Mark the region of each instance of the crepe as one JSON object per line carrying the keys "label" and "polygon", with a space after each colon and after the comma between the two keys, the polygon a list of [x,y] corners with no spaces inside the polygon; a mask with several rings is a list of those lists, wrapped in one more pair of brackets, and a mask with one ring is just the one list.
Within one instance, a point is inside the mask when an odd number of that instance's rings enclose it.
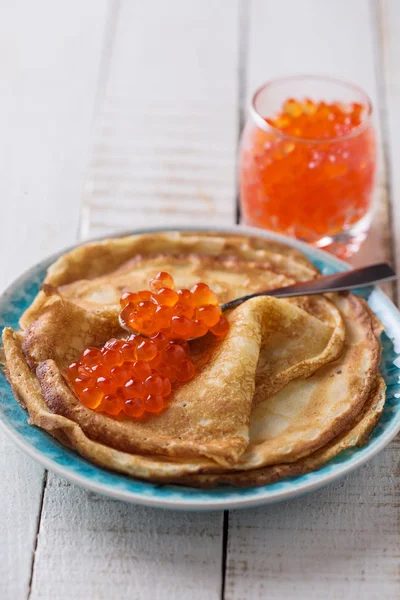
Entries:
{"label": "crepe", "polygon": [[56,289],[65,297],[89,311],[117,320],[119,309],[119,300],[122,292],[147,289],[149,279],[159,270],[173,273],[177,288],[190,287],[202,279],[216,292],[221,303],[258,289],[269,289],[316,277],[319,272],[299,252],[286,246],[247,236],[218,236],[171,233],[131,236],[87,244],[79,247],[64,255],[51,266],[45,279],[43,289],[20,320],[21,327],[25,328],[36,319],[48,298]]}
{"label": "crepe", "polygon": [[[57,297],[43,309],[40,317],[30,325],[23,338],[22,347],[31,367],[35,367],[45,400],[50,409],[77,422],[90,437],[124,451],[181,456],[209,456],[219,463],[235,462],[247,447],[249,439],[249,422],[256,382],[256,369],[260,378],[265,369],[265,376],[271,383],[271,393],[297,375],[309,375],[328,360],[333,360],[341,352],[344,338],[342,328],[333,329],[294,305],[271,298],[257,298],[240,306],[229,314],[230,330],[222,344],[212,335],[192,343],[192,357],[197,373],[193,380],[176,390],[169,409],[160,415],[139,422],[131,419],[111,419],[107,415],[96,413],[84,407],[69,388],[62,374],[68,364],[78,358],[82,348],[104,342],[115,332],[104,330],[106,320],[80,308],[64,298]],[[274,346],[273,338],[277,329],[293,350],[289,355],[276,356],[273,362],[260,364],[260,349],[266,352]],[[103,340],[98,336],[104,331]]]}
{"label": "crepe", "polygon": [[286,477],[301,475],[316,470],[345,450],[358,446],[362,446],[366,444],[371,433],[378,421],[384,409],[386,385],[382,377],[378,375],[371,391],[369,397],[362,410],[357,416],[351,426],[320,449],[304,458],[291,463],[283,463],[257,469],[235,472],[199,474],[189,475],[181,479],[180,482],[190,486],[213,487],[218,484],[228,484],[238,486],[259,486],[269,484]]}
{"label": "crepe", "polygon": [[97,464],[138,477],[159,481],[177,481],[202,486],[214,485],[220,482],[260,484],[274,478],[320,466],[338,449],[366,437],[356,432],[367,432],[379,413],[384,392],[378,373],[380,353],[380,324],[362,300],[350,294],[281,300],[265,297],[246,302],[227,315],[231,325],[228,336],[222,341],[209,334],[191,344],[192,359],[196,366],[196,378],[174,390],[168,409],[160,415],[137,421],[98,413],[84,407],[75,396],[64,376],[66,366],[88,345],[101,345],[110,337],[124,335],[118,324],[119,298],[123,291],[143,289],[158,270],[172,273],[178,287],[187,287],[204,280],[216,291],[221,302],[249,292],[284,285],[318,276],[318,272],[301,253],[286,246],[247,236],[167,233],[107,240],[80,247],[61,257],[49,270],[43,289],[21,319],[21,332],[5,329],[3,337],[8,377],[17,397],[28,409],[31,421]]}
{"label": "crepe", "polygon": [[279,464],[265,468],[234,472],[223,471],[210,473],[202,473],[209,463],[199,460],[186,461],[184,465],[178,460],[173,461],[165,459],[126,453],[109,447],[93,440],[85,434],[80,426],[72,420],[50,412],[49,408],[44,400],[38,379],[28,366],[24,358],[18,336],[9,328],[2,334],[9,362],[16,368],[8,376],[15,395],[24,408],[29,405],[31,417],[30,422],[46,430],[62,443],[77,450],[84,457],[98,465],[138,478],[167,483],[177,483],[197,487],[213,487],[218,484],[228,484],[242,486],[264,485],[289,476],[299,475],[317,469],[342,451],[349,448],[367,443],[369,434],[376,424],[383,410],[385,398],[385,385],[383,379],[378,375],[365,406],[350,426],[328,444],[307,457],[288,464]]}

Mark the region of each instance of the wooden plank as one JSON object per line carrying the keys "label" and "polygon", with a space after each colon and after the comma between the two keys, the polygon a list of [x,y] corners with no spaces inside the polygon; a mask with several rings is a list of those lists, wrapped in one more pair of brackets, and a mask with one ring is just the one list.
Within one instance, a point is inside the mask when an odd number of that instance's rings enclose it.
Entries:
{"label": "wooden plank", "polygon": [[1,538],[0,547],[0,597],[6,599],[21,600],[27,597],[30,582],[32,561],[35,544],[42,495],[44,471],[40,466],[21,452],[4,434],[0,431],[0,475],[2,483],[0,497],[0,534]]}
{"label": "wooden plank", "polygon": [[[393,599],[399,597],[398,551],[399,543],[397,490],[400,484],[396,456],[400,442],[393,442],[387,449],[361,470],[324,490],[291,502],[258,510],[230,513],[227,555],[226,598],[233,600],[248,598],[306,598],[315,597],[352,599],[356,597]],[[382,104],[375,75],[374,57],[377,53],[376,20],[372,4],[359,0],[349,3],[343,0],[332,3],[309,0],[302,2],[253,0],[251,7],[248,58],[248,93],[268,78],[292,72],[321,72],[353,80],[367,90],[377,108]],[[377,210],[374,230],[354,264],[391,258],[386,178],[381,151],[377,191]],[[379,108],[375,115],[380,144],[382,140]],[[391,17],[394,40],[396,27]],[[393,109],[398,107],[394,98]],[[382,71],[378,63],[376,72]],[[394,64],[390,72],[393,77]]]}
{"label": "wooden plank", "polygon": [[[232,222],[234,218],[235,152],[237,112],[236,91],[238,3],[229,1],[217,4],[153,1],[144,3],[121,2],[104,87],[94,130],[94,140],[90,155],[89,179],[86,185],[82,235],[92,235],[124,228],[161,223],[178,223],[183,214],[186,222],[198,222],[202,214],[216,222]],[[38,542],[32,588],[31,600],[56,597],[88,600],[102,597],[123,599],[142,598],[182,598],[211,599],[220,597],[222,565],[222,513],[175,513],[143,508],[104,499],[69,485],[49,473]]]}
{"label": "wooden plank", "polygon": [[[31,264],[72,241],[77,230],[82,180],[82,165],[87,146],[104,20],[105,3],[91,0],[82,5],[78,0],[54,3],[48,0],[32,3],[15,1],[3,6],[0,22],[0,43],[2,59],[2,75],[0,85],[0,129],[2,133],[0,148],[0,191],[2,214],[0,222],[0,251],[2,258],[0,285],[1,290]],[[0,432],[0,476],[2,483],[0,497],[0,598],[22,600],[28,596],[43,486],[43,470],[20,451]]]}
{"label": "wooden plank", "polygon": [[118,22],[109,75],[103,90],[103,99],[96,119],[95,134],[85,188],[82,237],[154,224],[179,225],[191,223],[220,224],[234,222],[235,170],[238,106],[237,97],[238,1],[225,0],[217,3],[188,2],[177,0],[168,3],[154,0],[144,3],[122,3],[123,16]]}
{"label": "wooden plank", "polygon": [[50,0],[42,0],[34,5],[20,0],[9,4],[5,10],[0,23],[2,56],[8,58],[2,62],[0,126],[3,142],[0,146],[0,192],[2,200],[2,218],[0,222],[0,243],[4,253],[12,248],[12,261],[4,261],[0,274],[0,284],[2,288],[22,271],[38,260],[70,243],[77,234],[80,201],[98,72],[98,64],[103,31],[106,0],[85,2],[83,7],[79,1],[55,3]]}
{"label": "wooden plank", "polygon": [[49,482],[46,489],[31,599],[66,599],[86,600],[103,598],[135,600],[139,599],[192,598],[196,600],[219,598],[221,567],[221,546],[220,531],[221,513],[208,513],[172,512],[150,509],[107,499],[69,484],[49,474]]}
{"label": "wooden plank", "polygon": [[400,444],[396,442],[360,470],[325,489],[295,500],[252,511],[230,512],[230,518],[226,591],[226,599],[263,599],[274,600],[314,598],[353,600],[359,598],[396,600],[400,596],[399,559],[398,502],[399,473],[397,456]]}
{"label": "wooden plank", "polygon": [[[400,177],[398,167],[400,159],[400,116],[399,112],[400,92],[400,42],[398,34],[400,23],[400,4],[394,0],[380,0],[378,4],[378,22],[380,30],[381,50],[383,65],[383,109],[386,120],[386,137],[384,150],[389,172],[388,184],[390,189],[392,202],[392,243],[396,267],[399,269],[400,261]],[[397,281],[397,299],[400,299],[400,281]]]}

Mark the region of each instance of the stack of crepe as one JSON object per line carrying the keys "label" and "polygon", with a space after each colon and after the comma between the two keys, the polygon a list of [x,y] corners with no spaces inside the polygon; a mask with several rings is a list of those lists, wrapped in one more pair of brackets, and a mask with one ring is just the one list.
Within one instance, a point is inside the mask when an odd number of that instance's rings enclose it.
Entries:
{"label": "stack of crepe", "polygon": [[50,267],[41,292],[21,318],[19,332],[6,327],[3,336],[7,375],[17,400],[27,409],[31,424],[41,428],[97,465],[142,479],[204,487],[225,483],[237,485],[260,485],[317,469],[344,449],[366,443],[383,409],[386,388],[379,372],[381,326],[364,301],[353,294],[305,297],[288,300],[261,297],[246,302],[229,313],[230,331],[222,341],[209,334],[191,342],[191,354],[197,370],[194,379],[173,390],[167,411],[138,420],[107,415],[85,408],[74,394],[65,377],[65,369],[88,346],[100,346],[111,337],[127,335],[118,324],[119,298],[124,291],[146,290],[149,280],[159,271],[171,272],[178,288],[188,288],[202,280],[216,292],[221,303],[250,292],[287,285],[319,276],[317,269],[297,250],[265,239],[243,235],[174,232],[118,238],[84,245],[66,254]]}

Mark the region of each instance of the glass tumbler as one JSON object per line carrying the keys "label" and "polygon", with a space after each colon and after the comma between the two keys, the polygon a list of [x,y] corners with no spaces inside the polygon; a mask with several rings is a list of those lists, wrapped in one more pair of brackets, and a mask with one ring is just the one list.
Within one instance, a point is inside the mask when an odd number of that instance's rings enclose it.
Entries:
{"label": "glass tumbler", "polygon": [[346,259],[356,252],[366,236],[371,222],[371,210],[376,164],[376,138],[371,120],[372,106],[368,96],[359,88],[353,84],[327,77],[313,76],[294,76],[270,81],[257,90],[252,99],[249,116],[242,135],[240,150],[240,197],[242,221],[246,224],[289,235],[330,251]]}

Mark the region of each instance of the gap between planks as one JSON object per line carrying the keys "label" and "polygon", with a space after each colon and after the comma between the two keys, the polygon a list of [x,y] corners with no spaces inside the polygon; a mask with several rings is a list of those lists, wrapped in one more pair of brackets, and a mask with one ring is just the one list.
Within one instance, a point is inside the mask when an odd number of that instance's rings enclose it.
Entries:
{"label": "gap between planks", "polygon": [[[372,224],[367,239],[362,245],[360,250],[350,261],[355,268],[375,261],[382,260],[388,261],[395,269],[396,263],[395,239],[391,176],[392,176],[392,166],[389,145],[388,108],[386,87],[387,83],[385,76],[385,64],[384,23],[385,19],[383,3],[379,0],[369,0],[368,4],[370,16],[369,22],[374,54],[374,62],[373,67],[376,85],[376,101],[373,107],[376,114],[376,119],[379,125],[378,146],[381,156],[380,161],[378,156],[378,165],[377,180],[375,186],[375,193]],[[398,305],[398,293],[396,281],[381,285],[382,290]],[[371,251],[372,247],[377,253],[376,257]]]}
{"label": "gap between planks", "polygon": [[[247,80],[248,44],[250,9],[248,0],[240,0],[238,16],[239,43],[238,56],[238,80],[237,84],[238,102],[238,125],[237,148],[237,157],[239,153],[240,141],[246,118],[246,96]],[[229,527],[229,511],[225,510],[223,516],[222,553],[221,569],[222,573],[221,588],[221,600],[225,600],[225,589],[228,551]],[[236,223],[239,224],[241,219],[239,180],[239,171],[237,167],[236,172]]]}
{"label": "gap between planks", "polygon": [[[99,65],[97,89],[95,93],[95,108],[99,103],[100,91],[103,89],[104,81],[107,75],[115,32],[115,28],[120,4],[120,0],[115,0],[109,4],[108,14],[105,20],[105,24],[103,36],[103,41],[101,45],[102,50]],[[37,546],[39,538],[48,479],[48,471],[44,470],[41,495],[37,523],[35,542],[32,557],[31,567],[28,590],[27,600],[31,598],[33,580],[34,576]],[[82,206],[78,223],[77,239],[80,240],[80,236],[82,216]],[[89,152],[92,135],[90,135],[87,153]],[[95,120],[92,116],[92,125],[91,129],[93,130]]]}
{"label": "gap between planks", "polygon": [[[371,22],[375,53],[375,69],[379,104],[377,108],[379,112],[379,119],[381,127],[382,136],[381,143],[385,176],[384,191],[387,206],[388,216],[389,244],[388,252],[390,261],[396,269],[396,253],[395,224],[393,200],[392,178],[393,174],[393,167],[390,154],[389,141],[389,134],[387,85],[385,63],[385,49],[384,36],[386,16],[385,9],[387,5],[381,0],[370,0],[370,10],[375,25]],[[395,281],[390,284],[390,295],[397,307],[399,301],[398,288]]]}
{"label": "gap between planks", "polygon": [[[248,51],[249,22],[250,16],[250,8],[248,0],[241,0],[239,7],[239,41],[238,64],[238,126],[237,149],[237,156],[239,155],[240,141],[246,118],[246,105],[247,73]],[[240,193],[239,182],[239,170],[237,167],[236,172],[236,223],[239,224],[241,220],[241,213],[239,193]]]}
{"label": "gap between planks", "polygon": [[[98,120],[98,116],[102,108],[104,101],[106,86],[111,66],[111,62],[121,4],[119,0],[110,0],[103,38],[102,49],[102,54],[100,60],[98,80],[93,111],[91,129],[86,160],[86,166],[89,162],[90,152],[95,140],[96,128]],[[82,201],[78,227],[77,238],[79,241],[85,238],[85,234],[84,230],[85,224],[85,207]],[[84,186],[87,184],[85,180]]]}
{"label": "gap between planks", "polygon": [[36,552],[38,544],[38,540],[43,510],[44,499],[48,476],[48,471],[44,469],[43,475],[42,486],[42,490],[40,500],[37,522],[36,533],[33,551],[32,556],[30,576],[29,580],[27,600],[29,600],[31,596],[35,562]]}

